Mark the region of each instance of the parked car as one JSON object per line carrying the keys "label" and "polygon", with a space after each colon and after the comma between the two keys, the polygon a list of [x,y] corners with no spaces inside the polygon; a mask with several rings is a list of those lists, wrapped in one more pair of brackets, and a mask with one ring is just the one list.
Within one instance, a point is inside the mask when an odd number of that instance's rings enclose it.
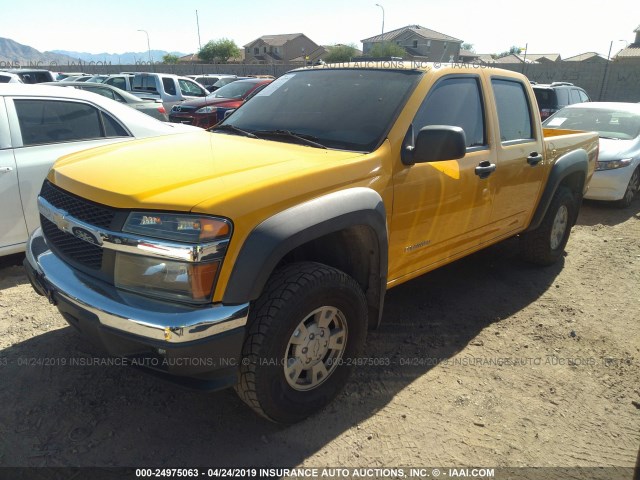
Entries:
{"label": "parked car", "polygon": [[268,79],[248,79],[244,80],[238,80],[224,86],[202,99],[187,101],[173,106],[169,114],[169,119],[171,122],[180,123],[197,126],[203,128],[208,128],[218,123],[223,120],[227,111],[238,108],[250,96],[257,90],[263,88],[273,81]]}
{"label": "parked car", "polygon": [[213,92],[223,86],[242,78],[248,78],[246,77],[238,77],[237,75],[215,74],[205,74],[201,75],[187,75],[187,77],[192,79],[207,89],[209,92]]}
{"label": "parked car", "polygon": [[132,82],[134,75],[129,73],[124,74],[111,74],[107,76],[107,78],[103,79],[101,83],[113,86],[129,92],[133,94]]}
{"label": "parked car", "polygon": [[82,74],[84,75],[79,75],[69,76],[61,80],[58,80],[58,82],[85,82],[89,80],[93,76],[86,74]]}
{"label": "parked car", "polygon": [[209,93],[205,88],[189,78],[171,74],[153,73],[137,73],[133,75],[132,84],[132,93],[138,96],[144,95],[145,97],[161,99],[166,109],[169,111],[174,104],[193,99],[206,97]]}
{"label": "parked car", "polygon": [[[87,81],[87,82],[92,83],[104,83],[109,77],[109,75],[92,75]],[[125,90],[127,89],[123,89],[121,90]]]}
{"label": "parked car", "polygon": [[72,77],[86,76],[90,76],[92,75],[86,73],[80,72],[57,72],[55,78],[56,81],[61,81],[67,78]]}
{"label": "parked car", "polygon": [[9,73],[12,73],[20,77],[23,83],[32,84],[36,83],[51,82],[56,81],[51,71],[42,69],[30,69],[20,68],[18,69],[11,69],[5,70]]}
{"label": "parked car", "polygon": [[105,84],[84,82],[61,81],[52,83],[50,85],[75,88],[98,94],[116,101],[122,103],[164,122],[168,121],[168,117],[165,108],[160,100],[142,99],[125,91],[119,89],[110,85]]}
{"label": "parked car", "polygon": [[595,171],[585,198],[597,200],[614,201],[622,208],[630,206],[640,187],[640,105],[634,103],[612,102],[593,102],[573,105],[563,108],[543,123],[544,128],[595,131],[599,133],[599,156]]}
{"label": "parked car", "polygon": [[565,106],[577,103],[587,102],[591,101],[585,90],[568,82],[554,82],[550,84],[533,84],[532,87],[536,97],[541,117],[543,121],[551,115]]}
{"label": "parked car", "polygon": [[7,72],[3,71],[0,71],[0,83],[23,83],[19,76],[12,73]]}
{"label": "parked car", "polygon": [[[241,399],[262,416],[284,424],[299,421],[323,408],[341,391],[358,360],[366,357],[366,333],[380,324],[386,290],[510,237],[519,236],[523,258],[545,266],[561,260],[597,158],[598,134],[583,132],[545,136],[537,115],[530,114],[536,103],[527,78],[518,73],[493,68],[472,70],[456,64],[410,68],[371,61],[362,66],[294,70],[274,80],[221,124],[209,130],[100,148],[58,162],[39,196],[42,226],[30,238],[24,266],[35,290],[51,299],[71,326],[115,356],[132,357],[165,378],[212,388],[235,387]],[[522,278],[513,288],[526,284],[529,273],[519,268]]]}
{"label": "parked car", "polygon": [[97,146],[140,138],[178,133],[198,128],[164,123],[119,103],[101,96],[70,88],[35,85],[1,84],[0,91],[0,255],[24,251],[28,233],[37,227],[39,222],[36,198],[43,182],[54,161],[64,155]]}

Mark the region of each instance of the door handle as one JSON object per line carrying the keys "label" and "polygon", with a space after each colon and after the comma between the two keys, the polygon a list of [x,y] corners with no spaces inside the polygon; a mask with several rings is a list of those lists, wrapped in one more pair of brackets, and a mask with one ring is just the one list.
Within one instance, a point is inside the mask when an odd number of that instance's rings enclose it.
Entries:
{"label": "door handle", "polygon": [[13,169],[12,167],[0,167],[0,174],[7,173],[11,172]]}
{"label": "door handle", "polygon": [[537,152],[531,152],[527,158],[527,163],[532,166],[536,166],[538,163],[542,161],[542,154],[541,154]]}
{"label": "door handle", "polygon": [[479,163],[475,170],[475,174],[479,176],[482,179],[486,178],[492,173],[496,170],[496,165],[491,163],[488,161],[484,161]]}

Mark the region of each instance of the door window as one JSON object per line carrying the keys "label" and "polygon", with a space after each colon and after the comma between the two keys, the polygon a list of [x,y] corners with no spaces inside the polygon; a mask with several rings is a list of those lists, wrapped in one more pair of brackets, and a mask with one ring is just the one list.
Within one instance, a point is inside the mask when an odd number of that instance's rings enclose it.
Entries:
{"label": "door window", "polygon": [[414,119],[412,124],[415,138],[422,127],[430,125],[443,125],[458,126],[464,130],[466,138],[467,147],[474,147],[486,145],[483,105],[480,88],[477,77],[458,77],[446,78],[435,86],[424,101]]}
{"label": "door window", "polygon": [[119,123],[93,106],[79,102],[15,99],[15,106],[20,126],[24,146],[77,141],[116,136],[127,136],[127,133]]}
{"label": "door window", "polygon": [[500,137],[502,142],[529,140],[533,138],[533,130],[531,120],[531,112],[523,84],[517,81],[497,79],[492,79],[492,83],[497,109],[499,123]]}

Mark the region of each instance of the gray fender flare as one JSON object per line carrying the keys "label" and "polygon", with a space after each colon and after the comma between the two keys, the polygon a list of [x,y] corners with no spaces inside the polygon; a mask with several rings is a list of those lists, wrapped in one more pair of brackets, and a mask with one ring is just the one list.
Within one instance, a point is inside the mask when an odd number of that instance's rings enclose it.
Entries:
{"label": "gray fender flare", "polygon": [[[526,231],[535,230],[541,223],[557,190],[563,181],[568,177],[576,173],[581,173],[583,176],[583,182],[587,178],[588,170],[588,155],[586,151],[582,149],[578,149],[570,152],[560,157],[552,167],[545,188],[531,222]],[[577,198],[580,202],[584,191],[584,182]]]}
{"label": "gray fender flare", "polygon": [[381,314],[386,284],[388,264],[388,239],[385,207],[381,196],[374,190],[362,187],[355,187],[325,195],[287,209],[264,220],[251,231],[241,248],[233,268],[223,296],[223,304],[238,304],[257,299],[274,269],[284,256],[295,248],[320,237],[356,226],[367,226],[373,231],[378,242],[379,261],[379,272],[375,272],[381,283],[379,310]]}

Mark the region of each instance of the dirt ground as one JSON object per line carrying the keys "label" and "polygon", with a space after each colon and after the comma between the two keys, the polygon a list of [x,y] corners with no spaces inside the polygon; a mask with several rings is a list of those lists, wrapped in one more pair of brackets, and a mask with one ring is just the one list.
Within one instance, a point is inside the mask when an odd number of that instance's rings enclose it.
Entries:
{"label": "dirt ground", "polygon": [[640,200],[624,212],[595,202],[584,205],[562,262],[550,268],[531,267],[517,259],[517,242],[514,238],[388,292],[382,328],[369,334],[366,355],[379,365],[359,366],[344,392],[326,410],[295,426],[283,427],[261,420],[240,402],[232,391],[209,393],[188,391],[128,367],[58,366],[61,358],[89,358],[101,352],[84,343],[47,301],[33,292],[15,257],[5,258],[0,265],[0,466],[252,466],[291,467],[506,466],[599,466],[632,467],[637,459],[640,431]]}

